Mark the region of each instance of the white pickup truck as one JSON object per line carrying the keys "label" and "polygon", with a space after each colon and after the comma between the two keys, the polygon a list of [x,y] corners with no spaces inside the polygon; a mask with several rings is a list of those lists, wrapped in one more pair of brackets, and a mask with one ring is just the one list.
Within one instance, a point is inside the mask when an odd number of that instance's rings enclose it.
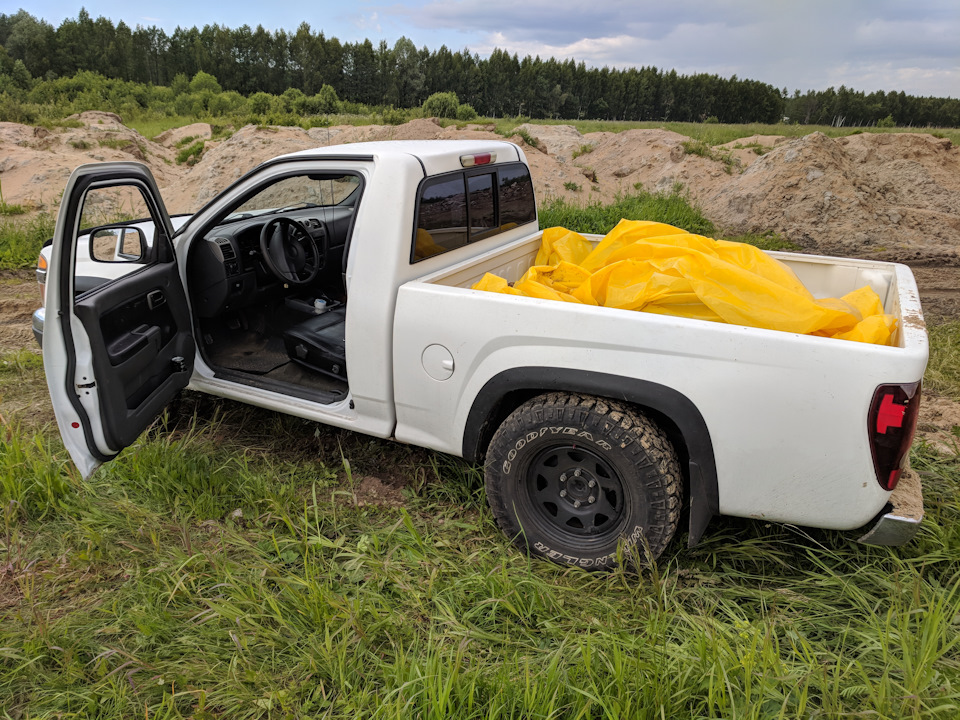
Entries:
{"label": "white pickup truck", "polygon": [[[521,547],[536,555],[586,568],[607,568],[623,557],[657,558],[686,517],[690,546],[699,541],[713,515],[729,515],[832,529],[870,528],[861,540],[896,545],[912,537],[923,513],[898,508],[922,503],[917,482],[894,493],[913,435],[928,349],[915,280],[907,266],[775,252],[818,297],[837,297],[866,284],[900,322],[892,347],[471,290],[486,271],[514,281],[531,265],[540,243],[533,187],[522,149],[502,141],[427,141],[355,144],[284,155],[255,168],[182,224],[176,234],[148,168],[132,162],[80,166],[67,184],[49,257],[42,345],[48,384],[64,443],[84,476],[131,444],[182,387],[202,391],[383,438],[420,445],[484,464],[488,498],[499,525]],[[90,228],[103,192],[135,197],[150,220]],[[99,283],[75,280],[100,262],[126,264]]]}

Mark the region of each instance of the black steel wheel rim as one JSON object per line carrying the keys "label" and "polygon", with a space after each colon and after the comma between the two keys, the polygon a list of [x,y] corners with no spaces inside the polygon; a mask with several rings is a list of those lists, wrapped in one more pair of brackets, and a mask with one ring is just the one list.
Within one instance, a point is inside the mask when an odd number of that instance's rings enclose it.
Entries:
{"label": "black steel wheel rim", "polygon": [[623,485],[619,475],[611,464],[598,454],[581,446],[566,444],[552,446],[539,452],[527,467],[525,497],[536,520],[545,530],[564,533],[581,538],[600,537],[619,532],[623,523],[625,502]]}

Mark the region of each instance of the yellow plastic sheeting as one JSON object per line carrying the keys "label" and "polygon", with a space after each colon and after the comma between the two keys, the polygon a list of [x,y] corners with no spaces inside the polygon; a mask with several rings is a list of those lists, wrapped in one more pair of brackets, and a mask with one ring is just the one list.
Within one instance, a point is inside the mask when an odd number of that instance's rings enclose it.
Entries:
{"label": "yellow plastic sheeting", "polygon": [[472,288],[508,294],[640,311],[878,344],[889,344],[898,324],[894,316],[884,314],[878,294],[866,286],[837,299],[815,299],[788,267],[751,245],[702,237],[662,223],[622,220],[595,248],[583,236],[564,228],[545,229],[535,264],[514,284],[488,273]]}

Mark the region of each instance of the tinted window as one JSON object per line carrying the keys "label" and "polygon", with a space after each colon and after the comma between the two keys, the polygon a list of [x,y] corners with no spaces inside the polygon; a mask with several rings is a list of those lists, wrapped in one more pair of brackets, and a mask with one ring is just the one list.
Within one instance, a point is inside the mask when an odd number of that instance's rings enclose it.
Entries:
{"label": "tinted window", "polygon": [[507,165],[460,172],[426,180],[421,187],[412,258],[413,263],[537,220],[532,180],[526,166],[517,163]]}
{"label": "tinted window", "polygon": [[465,245],[467,241],[467,226],[464,177],[461,173],[453,176],[427,181],[423,187],[419,208],[417,234],[414,251],[414,260],[418,260]]}
{"label": "tinted window", "polygon": [[536,214],[534,195],[532,181],[526,167],[522,165],[514,165],[505,167],[499,170],[500,192],[500,223],[501,227],[510,223],[521,225],[535,220]]}
{"label": "tinted window", "polygon": [[469,196],[470,232],[472,240],[479,239],[478,236],[495,228],[499,229],[496,222],[494,191],[494,174],[489,174],[471,176],[467,178]]}

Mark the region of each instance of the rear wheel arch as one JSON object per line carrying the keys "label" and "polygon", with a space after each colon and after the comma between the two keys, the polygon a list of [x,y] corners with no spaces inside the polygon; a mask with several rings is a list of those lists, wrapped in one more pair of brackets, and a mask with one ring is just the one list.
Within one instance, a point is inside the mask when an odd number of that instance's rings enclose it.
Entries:
{"label": "rear wheel arch", "polygon": [[473,401],[464,429],[462,452],[464,458],[473,462],[484,462],[487,448],[498,428],[511,413],[530,399],[547,392],[563,392],[584,394],[632,405],[645,414],[663,430],[677,451],[682,466],[686,496],[690,499],[689,546],[694,546],[701,538],[710,519],[719,513],[719,494],[715,458],[710,434],[705,421],[694,403],[680,392],[658,383],[591,371],[540,367],[527,367],[505,371],[488,380]]}

